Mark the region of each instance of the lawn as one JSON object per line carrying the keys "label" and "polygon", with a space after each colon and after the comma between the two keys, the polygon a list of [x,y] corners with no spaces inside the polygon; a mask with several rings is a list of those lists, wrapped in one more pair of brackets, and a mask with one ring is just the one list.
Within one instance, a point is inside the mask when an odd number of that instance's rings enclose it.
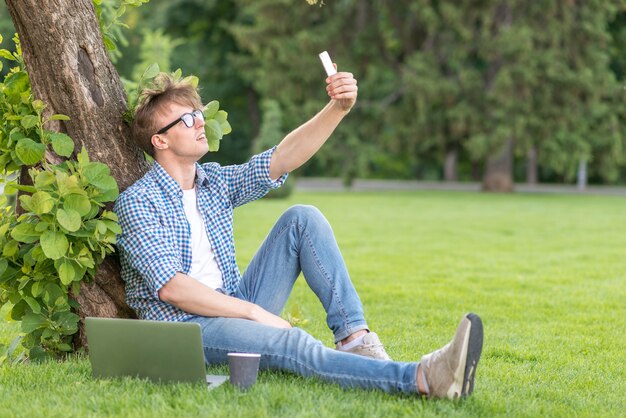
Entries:
{"label": "lawn", "polygon": [[[370,327],[380,334],[389,354],[398,361],[414,361],[449,341],[461,316],[470,310],[482,316],[485,329],[484,354],[478,368],[474,396],[460,402],[424,400],[416,397],[357,390],[344,390],[334,385],[277,372],[261,372],[258,382],[248,393],[239,393],[228,384],[208,393],[203,386],[154,384],[134,379],[103,381],[91,379],[88,359],[78,356],[61,363],[0,366],[0,416],[86,417],[91,416],[166,417],[193,416],[254,417],[339,416],[350,417],[439,416],[624,416],[626,385],[626,198],[601,196],[531,195],[498,195],[452,192],[387,192],[383,193],[297,193],[287,200],[263,200],[236,210],[236,240],[239,265],[243,270],[269,229],[284,209],[296,203],[317,205],[331,222],[366,312]],[[332,334],[325,328],[322,307],[300,279],[286,312],[309,321],[302,327],[332,347]],[[17,324],[0,322],[0,342],[7,344],[18,332]],[[227,373],[226,366],[210,367],[213,373]]]}

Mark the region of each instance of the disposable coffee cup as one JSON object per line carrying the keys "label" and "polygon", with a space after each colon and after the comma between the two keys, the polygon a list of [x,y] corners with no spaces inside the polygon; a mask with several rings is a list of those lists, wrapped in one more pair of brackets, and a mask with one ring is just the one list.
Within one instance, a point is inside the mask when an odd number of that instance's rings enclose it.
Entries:
{"label": "disposable coffee cup", "polygon": [[228,353],[230,376],[230,381],[232,385],[242,390],[246,390],[255,384],[257,378],[260,360],[261,355],[252,353]]}

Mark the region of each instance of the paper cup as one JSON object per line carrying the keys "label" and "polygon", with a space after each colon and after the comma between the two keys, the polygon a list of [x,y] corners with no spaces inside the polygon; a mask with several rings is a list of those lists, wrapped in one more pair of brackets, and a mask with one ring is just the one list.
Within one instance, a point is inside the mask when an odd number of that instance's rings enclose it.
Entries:
{"label": "paper cup", "polygon": [[252,353],[228,353],[230,376],[230,381],[232,385],[242,390],[246,390],[255,384],[257,378],[260,360],[261,355]]}

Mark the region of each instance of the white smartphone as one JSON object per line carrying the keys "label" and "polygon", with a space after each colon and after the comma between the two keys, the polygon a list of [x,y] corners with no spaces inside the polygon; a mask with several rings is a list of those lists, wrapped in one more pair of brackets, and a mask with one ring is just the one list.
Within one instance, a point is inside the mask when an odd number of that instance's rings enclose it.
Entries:
{"label": "white smartphone", "polygon": [[337,72],[327,51],[324,51],[318,55],[326,72],[328,76],[330,76],[337,73]]}

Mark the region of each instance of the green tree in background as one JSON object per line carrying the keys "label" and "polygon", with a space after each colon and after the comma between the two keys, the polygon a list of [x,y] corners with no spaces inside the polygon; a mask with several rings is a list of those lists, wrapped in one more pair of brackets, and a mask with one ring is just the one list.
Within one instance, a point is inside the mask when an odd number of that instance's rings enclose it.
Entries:
{"label": "green tree in background", "polygon": [[[624,181],[624,79],[626,40],[625,0],[558,1],[528,2],[519,0],[451,1],[419,0],[382,0],[375,2],[353,0],[327,1],[320,8],[306,5],[315,1],[288,3],[282,0],[172,0],[129,11],[126,22],[131,29],[122,33],[129,41],[116,65],[123,77],[129,79],[149,62],[160,62],[163,69],[180,68],[199,77],[204,100],[217,99],[229,111],[235,131],[210,158],[222,163],[238,163],[249,157],[265,116],[260,103],[273,99],[281,110],[284,133],[297,126],[325,104],[324,74],[316,54],[327,49],[342,70],[354,72],[360,84],[359,102],[331,140],[301,172],[305,175],[342,176],[349,184],[355,177],[484,180],[486,188],[511,189],[513,180],[573,182],[580,167],[586,167],[591,181],[606,183]],[[12,32],[11,24],[0,8],[0,30]]]}
{"label": "green tree in background", "polygon": [[485,165],[485,188],[507,190],[512,187],[514,161],[528,161],[528,180],[534,182],[542,172],[549,179],[572,181],[580,161],[589,161],[591,174],[605,181],[615,181],[623,158],[622,105],[621,91],[610,65],[612,37],[607,29],[624,5],[623,1],[562,2],[550,1],[535,3],[502,0],[446,2],[426,0],[364,2],[345,0],[312,11],[284,5],[280,0],[235,0],[239,10],[237,24],[230,27],[242,51],[234,59],[235,66],[261,97],[275,98],[284,110],[286,127],[296,126],[311,109],[317,108],[324,99],[319,93],[321,68],[317,67],[316,54],[327,48],[342,68],[356,72],[360,88],[359,102],[350,117],[309,168],[309,172],[348,176],[367,175],[437,177],[432,165],[449,180],[467,177]]}

